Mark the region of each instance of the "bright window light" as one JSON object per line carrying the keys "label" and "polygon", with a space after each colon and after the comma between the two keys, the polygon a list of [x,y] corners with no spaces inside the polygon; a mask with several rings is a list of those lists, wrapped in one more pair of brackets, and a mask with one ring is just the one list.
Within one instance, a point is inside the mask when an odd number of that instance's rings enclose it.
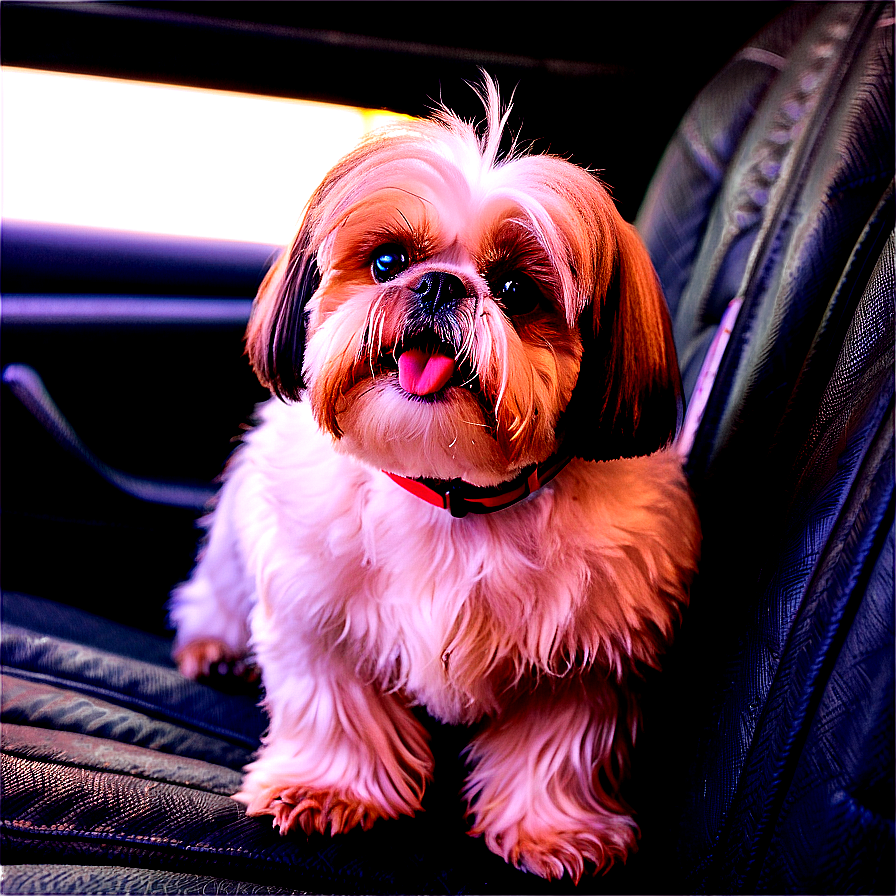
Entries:
{"label": "bright window light", "polygon": [[285,244],[290,240],[307,199],[328,169],[369,131],[401,116],[391,113],[310,102],[4,67],[2,73],[2,210],[3,218],[144,232]]}

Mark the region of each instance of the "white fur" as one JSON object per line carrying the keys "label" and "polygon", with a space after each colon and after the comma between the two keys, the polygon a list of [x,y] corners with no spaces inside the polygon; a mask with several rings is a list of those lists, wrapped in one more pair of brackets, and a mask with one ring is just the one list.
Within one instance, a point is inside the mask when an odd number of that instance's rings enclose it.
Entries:
{"label": "white fur", "polygon": [[[599,864],[625,852],[635,837],[632,819],[609,795],[602,801],[585,787],[574,788],[564,804],[553,792],[575,767],[586,781],[593,765],[609,764],[617,714],[618,686],[634,659],[654,664],[684,604],[700,536],[677,455],[670,451],[648,457],[600,463],[573,462],[550,484],[521,504],[494,515],[456,519],[403,491],[382,473],[334,452],[330,438],[319,433],[308,406],[271,400],[233,458],[205,550],[192,580],[175,593],[172,612],[180,647],[200,636],[218,638],[237,650],[251,649],[264,672],[271,723],[260,758],[250,767],[240,798],[261,812],[296,785],[340,793],[386,817],[414,811],[432,765],[423,733],[405,707],[416,702],[447,723],[495,719],[474,744],[469,794],[479,799],[473,814],[493,849],[541,873],[581,872],[583,856]],[[528,705],[552,743],[550,754],[530,733],[502,739],[496,735],[509,716],[525,716]],[[586,671],[584,693],[554,694],[555,682],[566,673]],[[250,590],[252,639],[246,643],[247,594]],[[602,719],[601,704],[609,701],[613,709]],[[573,816],[579,830],[565,839]]]}
{"label": "white fur", "polygon": [[[486,82],[488,130],[484,137],[448,113],[366,143],[332,171],[312,198],[293,247],[272,270],[261,288],[246,341],[259,378],[294,403],[271,399],[232,458],[197,569],[172,597],[176,654],[183,672],[197,677],[218,659],[252,654],[262,669],[270,728],[236,798],[281,828],[338,832],[416,811],[433,769],[425,732],[408,707],[417,704],[445,723],[483,723],[469,747],[470,773],[464,792],[474,832],[507,861],[550,878],[607,866],[633,849],[637,828],[618,794],[639,720],[629,683],[641,666],[657,664],[683,609],[699,552],[699,524],[675,450],[604,463],[573,459],[557,477],[520,503],[490,515],[456,518],[401,489],[382,469],[408,477],[461,478],[477,486],[504,482],[560,449],[585,457],[638,453],[663,444],[662,429],[673,429],[677,373],[667,312],[645,249],[592,175],[556,158],[496,155],[503,118],[494,86]],[[434,397],[405,393],[395,367],[415,338],[432,351],[453,352],[456,374]],[[520,275],[537,284],[541,298],[535,307],[501,300],[504,279]],[[382,247],[406,248],[407,267],[381,283],[370,267]],[[437,313],[420,298],[433,272],[462,286]]]}

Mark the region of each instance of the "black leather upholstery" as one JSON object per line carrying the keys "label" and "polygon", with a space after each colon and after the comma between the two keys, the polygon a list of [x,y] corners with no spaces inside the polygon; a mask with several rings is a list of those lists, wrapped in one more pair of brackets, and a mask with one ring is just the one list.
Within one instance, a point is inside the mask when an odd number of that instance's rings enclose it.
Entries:
{"label": "black leather upholstery", "polygon": [[[690,391],[728,302],[743,301],[687,464],[705,530],[704,562],[666,686],[671,713],[661,731],[676,747],[655,765],[680,784],[656,820],[672,831],[670,860],[684,872],[683,887],[700,892],[893,892],[893,647],[892,610],[893,438],[893,8],[886,4],[799,5],[736,59],[700,97],[669,149],[638,221],[671,299],[686,388]],[[727,108],[739,126],[746,92],[753,98],[775,72],[734,150],[712,130],[721,125],[706,109]]]}
{"label": "black leather upholstery", "polygon": [[[641,852],[606,878],[582,881],[583,892],[894,892],[894,434],[893,4],[797,3],[743,50],[697,98],[660,165],[638,220],[667,292],[689,395],[729,303],[741,305],[687,464],[705,527],[704,561],[681,634],[662,674],[647,682],[648,723],[638,751],[631,793],[643,830]],[[167,642],[34,597],[3,596],[3,892],[558,892],[569,889],[517,873],[465,835],[458,801],[460,731],[433,728],[439,775],[426,799],[427,813],[338,838],[282,839],[228,798],[265,724],[251,694],[228,694],[182,680],[170,664]]]}

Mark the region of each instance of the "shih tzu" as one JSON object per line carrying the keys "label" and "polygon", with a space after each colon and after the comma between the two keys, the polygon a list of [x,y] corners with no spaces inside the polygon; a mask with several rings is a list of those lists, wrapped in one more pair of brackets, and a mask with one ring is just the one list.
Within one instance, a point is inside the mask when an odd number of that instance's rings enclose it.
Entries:
{"label": "shih tzu", "polygon": [[699,526],[673,440],[680,414],[680,381],[665,302],[644,246],[593,175],[560,158],[498,151],[507,119],[494,84],[486,77],[481,90],[487,118],[482,132],[447,111],[371,136],[329,172],[308,203],[298,234],[260,287],[247,333],[247,351],[257,375],[274,393],[229,464],[196,570],[171,599],[176,658],[185,675],[200,676],[219,661],[249,655],[261,668],[270,727],[237,795],[252,815],[271,815],[279,831],[338,832],[416,811],[434,769],[426,732],[409,707],[419,705],[440,721],[475,725],[464,792],[473,833],[510,863],[548,878],[605,868],[635,847],[638,829],[619,792],[640,718],[629,684],[643,667],[656,665],[681,615],[699,551]]}

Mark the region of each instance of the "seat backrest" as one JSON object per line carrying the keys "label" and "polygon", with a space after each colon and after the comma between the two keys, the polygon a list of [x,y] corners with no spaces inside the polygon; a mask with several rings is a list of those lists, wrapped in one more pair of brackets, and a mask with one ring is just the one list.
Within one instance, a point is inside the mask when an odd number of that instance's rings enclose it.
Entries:
{"label": "seat backrest", "polygon": [[658,691],[653,732],[646,732],[645,780],[667,797],[642,820],[645,852],[652,841],[682,873],[681,887],[700,892],[835,892],[893,890],[893,460],[894,248],[893,7],[891,3],[796,4],[751,42],[703,92],[684,119],[661,164],[637,221],[666,288],[681,360],[693,436],[687,467],[704,524],[704,557],[687,619]]}

